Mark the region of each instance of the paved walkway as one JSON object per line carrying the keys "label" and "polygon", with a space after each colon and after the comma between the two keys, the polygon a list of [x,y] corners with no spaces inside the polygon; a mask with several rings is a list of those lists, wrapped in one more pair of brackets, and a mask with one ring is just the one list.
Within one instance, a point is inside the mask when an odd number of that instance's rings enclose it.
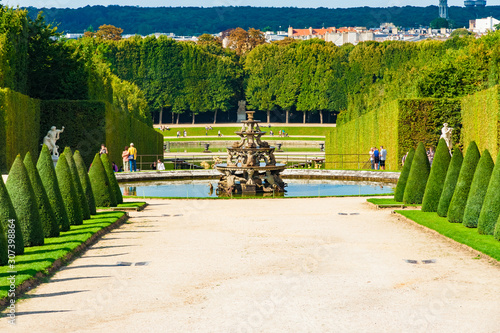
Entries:
{"label": "paved walkway", "polygon": [[[29,293],[26,300],[18,301],[17,327],[9,326],[4,317],[0,322],[0,332],[296,332],[498,332],[500,325],[498,296],[500,292],[500,269],[482,260],[474,260],[471,253],[395,217],[387,210],[374,210],[367,205],[364,198],[326,198],[322,199],[226,200],[152,200],[145,212],[133,213],[130,222],[107,235],[81,257],[55,275],[51,280]],[[144,266],[117,266],[118,261],[134,263],[149,262]],[[423,259],[436,259],[434,264],[422,264]],[[406,263],[404,259],[418,260],[418,264]]]}

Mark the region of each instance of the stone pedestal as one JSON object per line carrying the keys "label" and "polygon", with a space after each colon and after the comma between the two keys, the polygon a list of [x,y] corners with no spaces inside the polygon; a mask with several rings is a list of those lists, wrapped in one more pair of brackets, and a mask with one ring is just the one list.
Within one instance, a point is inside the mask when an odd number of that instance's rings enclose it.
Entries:
{"label": "stone pedestal", "polygon": [[52,160],[54,164],[54,167],[56,167],[59,157],[60,156],[52,155]]}
{"label": "stone pedestal", "polygon": [[257,186],[254,184],[241,184],[242,193],[245,194],[255,194],[257,191]]}

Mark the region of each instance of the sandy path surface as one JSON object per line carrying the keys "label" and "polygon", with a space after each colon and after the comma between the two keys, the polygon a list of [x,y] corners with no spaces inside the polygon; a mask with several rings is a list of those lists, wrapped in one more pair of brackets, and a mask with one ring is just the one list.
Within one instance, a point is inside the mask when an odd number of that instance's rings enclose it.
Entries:
{"label": "sandy path surface", "polygon": [[[367,205],[364,198],[324,198],[318,199],[238,200],[152,200],[145,212],[133,213],[130,222],[107,235],[78,259],[55,275],[50,282],[41,285],[17,303],[17,325],[13,328],[3,317],[0,323],[0,332],[496,332],[500,329],[500,269],[484,260],[474,260],[471,253],[395,217],[387,210],[376,210]],[[145,266],[117,266],[117,261],[132,262],[150,262]],[[434,264],[422,264],[423,259],[436,259]],[[407,263],[404,259],[418,260],[418,264]],[[354,213],[359,215],[338,215]]]}

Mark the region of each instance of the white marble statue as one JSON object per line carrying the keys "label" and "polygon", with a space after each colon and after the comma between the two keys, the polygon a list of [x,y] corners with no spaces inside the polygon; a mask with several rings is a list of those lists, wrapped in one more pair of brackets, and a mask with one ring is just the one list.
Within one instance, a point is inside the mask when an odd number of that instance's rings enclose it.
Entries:
{"label": "white marble statue", "polygon": [[45,144],[51,152],[52,156],[59,156],[58,149],[59,148],[56,144],[57,140],[59,140],[60,132],[61,134],[64,130],[64,126],[59,130],[55,127],[57,126],[52,126],[43,140],[43,144]]}
{"label": "white marble statue", "polygon": [[449,150],[450,152],[452,148],[452,134],[453,128],[449,127],[448,128],[448,123],[445,123],[443,124],[442,133],[439,139],[443,138],[445,141]]}

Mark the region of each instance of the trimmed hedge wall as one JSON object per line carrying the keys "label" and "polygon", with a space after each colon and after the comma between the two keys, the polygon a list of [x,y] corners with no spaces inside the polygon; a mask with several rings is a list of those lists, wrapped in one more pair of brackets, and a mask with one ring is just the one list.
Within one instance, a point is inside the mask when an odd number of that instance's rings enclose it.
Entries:
{"label": "trimmed hedge wall", "polygon": [[462,114],[463,124],[461,141],[464,146],[468,146],[471,141],[475,141],[480,150],[488,149],[492,156],[496,156],[499,152],[500,136],[500,95],[499,86],[494,87],[462,98]]}
{"label": "trimmed hedge wall", "polygon": [[[383,106],[379,109],[366,114],[354,120],[338,126],[329,133],[326,137],[325,143],[326,153],[325,167],[329,169],[370,169],[369,152],[372,147],[382,145],[387,151],[386,170],[396,170],[399,168],[401,156],[395,153],[399,150],[397,144],[397,127],[399,110],[398,107],[398,101],[394,101]],[[342,156],[339,154],[361,154],[364,156]]]}
{"label": "trimmed hedge wall", "polygon": [[18,154],[24,155],[27,151],[31,152],[32,156],[37,156],[40,149],[39,138],[33,133],[39,133],[40,129],[40,101],[10,90],[11,89],[0,89],[0,172],[7,172]]}
{"label": "trimmed hedge wall", "polygon": [[[400,99],[387,104],[354,120],[336,127],[326,138],[326,168],[347,169],[358,169],[358,163],[341,163],[342,156],[332,154],[367,154],[362,159],[362,167],[367,164],[369,158],[368,153],[371,147],[383,145],[388,151],[386,165],[388,170],[398,170],[401,166],[401,159],[412,147],[416,147],[420,141],[426,146],[436,146],[440,136],[443,123],[447,123],[454,128],[453,135],[453,142],[457,143],[460,137],[461,129],[461,100],[448,99],[420,98],[422,99]],[[345,160],[355,158],[346,155]]]}
{"label": "trimmed hedge wall", "polygon": [[159,156],[163,157],[163,136],[151,127],[135,119],[130,115],[120,110],[111,104],[97,101],[77,101],[58,100],[54,101],[41,101],[41,128],[39,137],[40,143],[51,126],[66,127],[57,144],[61,147],[67,146],[79,151],[86,165],[90,165],[93,160],[95,153],[99,152],[101,143],[105,143],[108,149],[110,160],[120,165],[122,160],[121,155],[123,148],[133,142],[138,151],[138,155],[155,155],[149,158],[142,158],[149,165]]}

